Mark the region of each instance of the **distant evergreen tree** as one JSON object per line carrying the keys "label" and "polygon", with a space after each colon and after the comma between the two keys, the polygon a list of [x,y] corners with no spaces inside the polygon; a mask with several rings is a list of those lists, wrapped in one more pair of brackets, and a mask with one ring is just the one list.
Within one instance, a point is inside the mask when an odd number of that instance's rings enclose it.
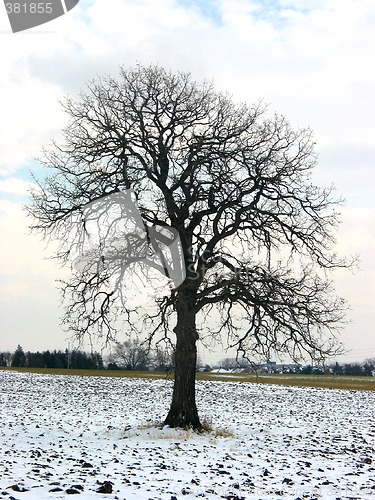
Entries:
{"label": "distant evergreen tree", "polygon": [[10,352],[0,352],[0,366],[7,367],[8,367],[11,365],[12,355]]}
{"label": "distant evergreen tree", "polygon": [[341,365],[337,362],[335,362],[335,364],[330,366],[330,371],[335,375],[343,375],[343,369],[342,365]]}
{"label": "distant evergreen tree", "polygon": [[82,351],[72,351],[70,357],[70,367],[74,369],[103,369],[104,367],[102,356],[98,353],[91,353],[89,354]]}
{"label": "distant evergreen tree", "polygon": [[343,368],[344,372],[344,375],[355,376],[359,376],[364,375],[364,371],[361,365],[357,363],[351,363],[353,364],[347,363],[349,364],[345,364]]}
{"label": "distant evergreen tree", "polygon": [[112,362],[108,363],[107,369],[110,370],[120,370],[120,369],[116,363]]}
{"label": "distant evergreen tree", "polygon": [[51,356],[53,361],[54,368],[59,368],[59,369],[63,368],[67,368],[67,353],[60,350],[58,351],[54,350]]}
{"label": "distant evergreen tree", "polygon": [[44,351],[43,350],[42,356],[43,354],[44,366],[47,368],[54,368],[54,361],[52,353],[48,350]]}
{"label": "distant evergreen tree", "polygon": [[363,366],[363,374],[366,376],[372,376],[372,375],[375,370],[375,359],[367,359]]}
{"label": "distant evergreen tree", "polygon": [[93,353],[92,356],[93,359],[96,364],[96,369],[104,369],[104,364],[103,359],[101,354],[97,353]]}
{"label": "distant evergreen tree", "polygon": [[26,365],[26,356],[23,349],[21,345],[18,345],[16,350],[13,355],[11,365],[13,367],[25,367]]}
{"label": "distant evergreen tree", "polygon": [[44,362],[43,355],[41,352],[37,351],[38,352],[27,352],[26,355],[26,366],[29,367],[40,368],[44,368],[45,366]]}

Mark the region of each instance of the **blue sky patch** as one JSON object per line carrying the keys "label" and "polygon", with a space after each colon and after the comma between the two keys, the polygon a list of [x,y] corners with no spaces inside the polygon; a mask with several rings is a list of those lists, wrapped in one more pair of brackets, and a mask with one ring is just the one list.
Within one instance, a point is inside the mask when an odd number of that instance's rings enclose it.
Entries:
{"label": "blue sky patch", "polygon": [[208,18],[213,21],[217,25],[221,25],[222,23],[221,11],[220,6],[220,2],[213,0],[178,0],[178,4],[183,6],[187,8],[193,8],[199,11],[204,17]]}

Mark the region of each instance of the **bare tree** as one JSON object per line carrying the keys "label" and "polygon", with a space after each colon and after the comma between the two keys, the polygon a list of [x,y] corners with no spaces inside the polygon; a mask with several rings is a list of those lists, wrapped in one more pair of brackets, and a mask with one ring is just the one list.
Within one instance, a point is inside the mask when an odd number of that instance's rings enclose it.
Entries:
{"label": "bare tree", "polygon": [[123,368],[130,370],[143,370],[148,369],[149,365],[149,357],[147,349],[142,345],[139,339],[130,339],[116,345],[115,350],[115,356],[116,364]]}
{"label": "bare tree", "polygon": [[10,367],[11,366],[13,354],[11,352],[7,351],[5,352],[0,352],[0,366]]}
{"label": "bare tree", "polygon": [[153,370],[158,371],[171,372],[173,368],[174,364],[174,354],[173,350],[165,348],[159,345],[158,345],[154,351],[152,355],[152,362],[151,367],[152,365]]}
{"label": "bare tree", "polygon": [[220,368],[222,368],[226,370],[237,369],[244,369],[250,367],[250,363],[247,359],[229,358],[228,357],[223,359],[220,362]]}
{"label": "bare tree", "polygon": [[[79,338],[95,333],[110,342],[121,328],[131,335],[147,335],[149,341],[163,337],[175,343],[175,367],[172,403],[165,421],[167,425],[201,427],[195,400],[195,377],[198,339],[222,342],[236,348],[242,357],[260,355],[270,360],[275,352],[287,354],[297,361],[304,356],[321,358],[340,352],[337,332],[343,323],[347,305],[334,294],[330,272],[335,268],[351,266],[351,262],[338,258],[334,251],[334,234],[339,221],[336,208],[340,201],[333,198],[332,188],[319,188],[311,183],[310,177],[317,160],[310,130],[293,130],[285,118],[277,115],[270,116],[263,105],[236,104],[227,94],[217,92],[210,82],[196,83],[185,73],[172,74],[159,67],[121,68],[119,78],[105,76],[89,83],[78,99],[67,98],[64,108],[70,119],[61,143],[54,142],[44,153],[42,163],[52,171],[33,193],[29,210],[35,221],[31,228],[64,242],[57,256],[63,263],[68,261],[77,237],[72,237],[72,217],[81,239],[86,235],[84,209],[115,193],[131,193],[144,222],[146,232],[128,238],[120,231],[126,253],[118,241],[104,256],[101,241],[92,255],[94,266],[88,264],[88,252],[84,265],[73,270],[71,281],[60,284],[67,304],[64,322]],[[173,279],[151,306],[132,308],[126,302],[125,267],[139,273],[137,262],[168,275],[167,268],[179,272],[183,280],[177,287]],[[166,249],[173,238],[162,235],[164,229],[178,235],[180,259],[177,263],[160,250],[163,243]],[[125,328],[118,324],[121,316],[125,319]],[[121,221],[121,209],[115,219]]]}

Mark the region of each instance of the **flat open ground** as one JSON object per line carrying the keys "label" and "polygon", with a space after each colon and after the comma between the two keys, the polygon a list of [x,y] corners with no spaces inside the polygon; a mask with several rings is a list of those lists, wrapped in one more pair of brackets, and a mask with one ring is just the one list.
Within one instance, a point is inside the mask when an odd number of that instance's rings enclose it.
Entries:
{"label": "flat open ground", "polygon": [[[172,380],[162,379],[54,375],[0,370],[0,498],[31,499],[67,498],[74,493],[84,499],[97,498],[136,500],[215,499],[275,500],[352,499],[365,500],[375,498],[375,392],[282,386],[278,385],[201,380],[197,384],[198,405],[201,419],[211,423],[212,431],[200,434],[189,431],[162,428],[158,425],[166,415],[172,392]],[[113,488],[111,493],[98,493],[99,488]]]}
{"label": "flat open ground", "polygon": [[[219,381],[244,382],[262,384],[272,384],[289,386],[313,387],[352,390],[360,390],[375,391],[375,377],[371,377],[322,375],[277,374],[241,374],[211,373],[213,372],[203,373],[198,372],[197,375],[197,380]],[[89,376],[112,377],[151,378],[161,379],[159,378],[173,379],[173,374],[167,374],[163,372],[139,371],[132,371],[118,370],[114,371],[102,370],[78,370],[56,369],[22,368],[15,369],[3,368],[0,369],[7,370],[14,370],[22,372],[28,372],[45,374]]]}

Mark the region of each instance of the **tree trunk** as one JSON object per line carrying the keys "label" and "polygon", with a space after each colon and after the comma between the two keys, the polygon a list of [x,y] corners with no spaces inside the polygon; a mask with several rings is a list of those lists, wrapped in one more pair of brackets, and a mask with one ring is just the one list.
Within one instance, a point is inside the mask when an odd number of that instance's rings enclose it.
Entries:
{"label": "tree trunk", "polygon": [[198,337],[196,328],[195,315],[192,311],[192,305],[186,296],[183,296],[180,291],[180,296],[176,306],[177,318],[177,323],[174,331],[176,335],[175,367],[174,374],[174,386],[171,406],[164,423],[172,427],[201,429],[201,425],[198,414],[195,398],[195,381],[197,357],[197,349],[196,344]]}

